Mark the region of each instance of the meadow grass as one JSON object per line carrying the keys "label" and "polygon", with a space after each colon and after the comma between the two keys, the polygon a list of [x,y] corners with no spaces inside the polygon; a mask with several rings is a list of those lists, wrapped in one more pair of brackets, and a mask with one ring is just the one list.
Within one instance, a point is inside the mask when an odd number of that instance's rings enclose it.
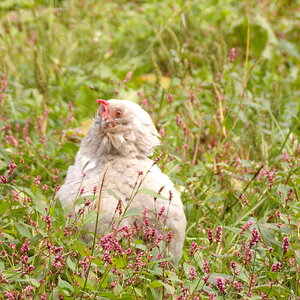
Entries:
{"label": "meadow grass", "polygon": [[[300,299],[300,246],[299,239],[300,129],[299,30],[300,22],[299,1],[240,1],[236,0],[180,1],[106,1],[86,0],[54,1],[6,0],[0,2],[0,203],[0,299],[13,299]],[[68,166],[73,163],[81,139],[97,108],[95,98],[116,98],[136,101],[151,115],[162,137],[162,142],[154,157],[159,157],[158,164],[172,179],[181,192],[188,223],[183,256],[178,266],[172,266],[156,245],[159,241],[149,237],[149,241],[133,239],[133,228],[124,228],[94,239],[92,247],[82,240],[83,225],[93,222],[99,216],[94,212],[71,216],[55,198],[55,192],[64,179]],[[141,231],[151,230],[144,211]],[[93,199],[81,199],[86,208]],[[134,213],[128,212],[125,217],[133,217]]]}

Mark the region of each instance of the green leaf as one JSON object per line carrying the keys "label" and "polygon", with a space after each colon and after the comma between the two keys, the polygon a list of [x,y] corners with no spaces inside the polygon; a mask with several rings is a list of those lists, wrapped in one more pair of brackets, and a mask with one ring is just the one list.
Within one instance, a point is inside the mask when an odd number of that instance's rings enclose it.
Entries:
{"label": "green leaf", "polygon": [[74,262],[69,258],[71,257],[68,257],[66,261],[67,262],[67,266],[74,272],[76,268],[76,266]]}
{"label": "green leaf", "polygon": [[59,228],[60,227],[65,227],[66,218],[65,215],[61,202],[57,199],[55,204],[55,208],[53,214],[53,224],[55,229]]}
{"label": "green leaf", "polygon": [[40,284],[39,280],[32,278],[25,278],[27,279],[22,278],[20,279],[14,279],[14,281],[18,282],[22,282],[29,283],[36,287],[39,287],[40,285]]}
{"label": "green leaf", "polygon": [[73,240],[73,249],[77,251],[83,256],[87,255],[87,246],[79,241],[77,240]]}
{"label": "green leaf", "polygon": [[103,300],[106,299],[110,299],[114,300],[119,298],[114,294],[110,292],[103,292],[99,294],[99,296],[104,297],[106,298],[99,298]]}
{"label": "green leaf", "polygon": [[5,199],[4,200],[0,202],[0,215],[4,214],[4,213],[8,207],[9,205],[8,201]]}
{"label": "green leaf", "polygon": [[157,198],[167,200],[169,199],[165,197],[160,194],[157,193],[149,189],[141,189],[137,191],[139,192],[137,193],[147,195],[153,197],[153,198]]}
{"label": "green leaf", "polygon": [[20,224],[17,223],[16,226],[16,228],[20,235],[26,237],[31,238],[32,236],[31,232],[24,226]]}
{"label": "green leaf", "polygon": [[148,288],[157,288],[163,286],[163,283],[161,281],[155,280],[156,281],[152,281],[148,286]]}
{"label": "green leaf", "polygon": [[163,282],[162,283],[166,290],[166,292],[173,295],[175,291],[174,287],[170,285]]}
{"label": "green leaf", "polygon": [[[76,275],[73,275],[73,276],[76,281],[80,286],[82,288],[83,288],[85,283],[85,279],[83,279]],[[88,289],[94,291],[95,289],[92,284],[88,281],[87,280],[86,287]]]}
{"label": "green leaf", "polygon": [[[83,217],[85,217],[82,222],[83,226],[84,225],[94,224],[96,222],[97,218],[97,212],[95,211],[90,211]],[[101,216],[104,214],[101,212],[99,214],[99,220],[101,220]]]}
{"label": "green leaf", "polygon": [[116,195],[116,193],[112,190],[107,190],[107,192],[111,195],[117,200],[119,201],[120,197]]}
{"label": "green leaf", "polygon": [[258,25],[266,30],[268,35],[268,40],[273,44],[278,44],[278,40],[273,30],[271,24],[267,21],[268,20],[260,15],[256,15],[255,20],[257,25]]}
{"label": "green leaf", "polygon": [[10,163],[10,160],[7,154],[5,149],[0,145],[0,153],[3,158],[4,158],[7,163]]}
{"label": "green leaf", "polygon": [[59,277],[58,286],[58,287],[64,289],[62,290],[67,290],[71,292],[74,292],[74,289],[70,283],[66,281],[61,279],[61,277]]}
{"label": "green leaf", "polygon": [[135,216],[140,216],[142,215],[142,211],[141,209],[131,208],[129,209],[128,209],[124,215],[124,218]]}

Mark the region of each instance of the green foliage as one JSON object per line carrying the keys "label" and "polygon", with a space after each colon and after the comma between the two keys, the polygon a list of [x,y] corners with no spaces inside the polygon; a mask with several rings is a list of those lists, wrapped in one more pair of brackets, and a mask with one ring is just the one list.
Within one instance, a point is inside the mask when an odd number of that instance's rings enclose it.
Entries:
{"label": "green foliage", "polygon": [[[0,299],[80,299],[249,299],[298,299],[300,274],[299,218],[300,174],[299,156],[300,118],[299,67],[300,59],[299,36],[299,1],[230,1],[220,0],[198,1],[101,1],[91,0],[57,1],[5,0],[0,3],[0,217]],[[162,144],[156,152],[163,155],[157,164],[172,178],[181,193],[188,222],[183,256],[178,266],[173,267],[167,255],[163,256],[156,247],[139,238],[128,240],[123,232],[114,232],[114,236],[96,237],[94,246],[83,241],[83,224],[93,224],[98,217],[94,211],[70,217],[55,198],[56,187],[62,183],[68,166],[73,162],[80,140],[96,110],[96,98],[123,98],[138,102],[149,112],[162,136]],[[122,253],[116,248],[106,249],[102,239],[109,239],[122,248]],[[125,217],[143,217],[140,211],[129,210],[124,212]],[[160,198],[158,191],[142,190],[138,192]],[[79,204],[83,205],[92,199],[78,199]],[[133,72],[130,81],[124,80],[129,72]]]}

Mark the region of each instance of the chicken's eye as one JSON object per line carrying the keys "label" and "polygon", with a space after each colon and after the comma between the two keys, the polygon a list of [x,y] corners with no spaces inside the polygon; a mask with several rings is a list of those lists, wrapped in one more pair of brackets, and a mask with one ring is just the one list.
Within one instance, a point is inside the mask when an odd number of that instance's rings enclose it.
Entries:
{"label": "chicken's eye", "polygon": [[116,110],[115,112],[115,116],[116,118],[120,118],[122,114],[121,110]]}

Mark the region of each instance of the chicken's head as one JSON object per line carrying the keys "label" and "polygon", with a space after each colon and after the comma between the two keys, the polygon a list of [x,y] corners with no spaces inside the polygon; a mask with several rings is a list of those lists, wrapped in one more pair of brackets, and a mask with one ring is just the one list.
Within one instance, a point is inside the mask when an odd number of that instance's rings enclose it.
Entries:
{"label": "chicken's head", "polygon": [[119,154],[130,152],[139,155],[148,156],[152,155],[154,149],[159,143],[159,135],[148,113],[137,104],[126,100],[118,100],[114,99],[108,100],[97,99],[97,101],[100,105],[95,121],[99,126],[102,133],[108,138],[107,140]]}

